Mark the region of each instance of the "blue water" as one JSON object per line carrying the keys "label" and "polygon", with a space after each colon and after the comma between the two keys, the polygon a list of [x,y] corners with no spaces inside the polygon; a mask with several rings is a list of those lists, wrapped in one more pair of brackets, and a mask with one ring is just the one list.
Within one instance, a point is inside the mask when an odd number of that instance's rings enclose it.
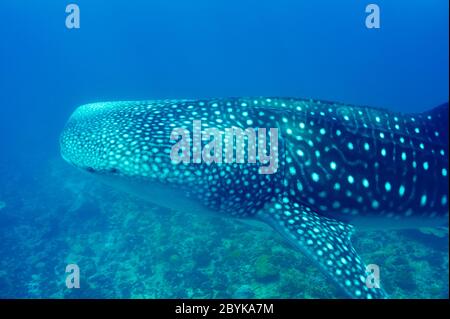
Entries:
{"label": "blue water", "polygon": [[[375,0],[381,9],[381,29],[365,28],[365,7],[370,1],[228,0],[74,1],[81,9],[81,28],[69,30],[65,26],[65,6],[70,2],[2,0],[0,7],[0,297],[111,297],[227,297],[240,296],[306,298],[334,298],[333,288],[321,274],[299,254],[292,258],[294,253],[279,240],[257,229],[243,236],[246,227],[234,222],[193,217],[184,223],[177,222],[177,213],[150,213],[158,208],[105,187],[79,173],[60,159],[58,139],[65,122],[76,106],[94,101],[242,96],[280,96],[303,97],[382,107],[403,112],[421,112],[448,101],[448,0],[399,1]],[[448,236],[399,231],[380,234],[364,234],[356,240],[360,251],[382,246],[366,253],[375,259],[394,258],[392,268],[386,276],[391,279],[390,293],[397,298],[442,298],[448,296]],[[65,286],[65,264],[79,262],[84,278],[84,289],[68,290]],[[257,262],[267,262],[284,275],[259,279],[252,270]],[[317,278],[317,285],[308,284],[312,278]]]}

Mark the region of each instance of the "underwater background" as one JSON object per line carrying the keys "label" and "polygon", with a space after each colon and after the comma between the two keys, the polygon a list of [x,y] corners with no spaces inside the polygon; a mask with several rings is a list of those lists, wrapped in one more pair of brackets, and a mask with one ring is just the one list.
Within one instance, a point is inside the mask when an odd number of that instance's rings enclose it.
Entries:
{"label": "underwater background", "polygon": [[[80,8],[80,29],[67,29],[65,25],[67,1],[1,0],[0,5],[0,298],[336,298],[339,294],[336,288],[312,263],[267,229],[216,216],[191,215],[158,207],[110,188],[65,163],[59,155],[59,135],[70,114],[79,105],[95,101],[244,96],[275,96],[312,98],[381,107],[403,112],[422,112],[448,101],[448,0],[395,1],[277,0],[228,0],[74,1]],[[429,228],[416,230],[357,232],[353,238],[354,246],[366,262],[382,264],[381,283],[392,298],[448,298],[448,229]],[[65,266],[75,262],[81,270],[81,289],[67,289]],[[367,29],[365,7],[375,2],[381,9],[381,29]]]}

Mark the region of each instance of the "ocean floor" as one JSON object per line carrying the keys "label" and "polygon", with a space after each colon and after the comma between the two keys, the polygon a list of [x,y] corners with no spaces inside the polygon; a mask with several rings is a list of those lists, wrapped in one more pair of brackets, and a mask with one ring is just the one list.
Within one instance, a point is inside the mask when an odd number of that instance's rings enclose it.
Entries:
{"label": "ocean floor", "polygon": [[[34,176],[33,182],[24,184],[20,176],[8,178],[0,199],[0,298],[336,298],[341,296],[334,285],[321,273],[315,265],[293,249],[267,227],[215,216],[193,215],[160,208],[129,195],[118,192],[69,166],[59,159],[55,159],[39,176]],[[448,252],[448,230],[432,229],[417,230],[358,232],[353,238],[354,246],[365,262],[380,265],[382,285],[392,298],[448,298],[449,277]],[[65,285],[65,266],[72,263],[79,265],[81,277],[81,289],[68,289]]]}

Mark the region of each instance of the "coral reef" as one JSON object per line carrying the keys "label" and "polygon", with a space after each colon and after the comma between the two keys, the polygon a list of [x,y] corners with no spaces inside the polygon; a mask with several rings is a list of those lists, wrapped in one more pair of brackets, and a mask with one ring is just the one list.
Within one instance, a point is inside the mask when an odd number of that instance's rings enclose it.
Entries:
{"label": "coral reef", "polygon": [[269,282],[277,280],[279,276],[279,271],[275,265],[271,262],[270,258],[271,257],[267,255],[263,255],[258,257],[254,265],[255,277],[256,280],[264,283],[265,282]]}

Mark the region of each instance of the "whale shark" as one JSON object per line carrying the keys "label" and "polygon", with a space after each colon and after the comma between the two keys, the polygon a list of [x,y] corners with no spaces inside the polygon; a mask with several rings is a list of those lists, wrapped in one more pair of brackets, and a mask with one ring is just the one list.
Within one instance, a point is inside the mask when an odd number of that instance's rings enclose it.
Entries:
{"label": "whale shark", "polygon": [[[158,205],[186,212],[216,214],[250,221],[255,220],[268,224],[290,244],[309,258],[350,298],[388,298],[388,293],[379,284],[370,285],[368,279],[373,274],[352,246],[351,239],[355,229],[413,228],[448,225],[448,102],[423,113],[398,113],[387,109],[308,99],[268,97],[235,98],[99,102],[79,106],[70,117],[60,137],[61,156],[70,164],[122,190],[136,194]],[[261,174],[261,168],[268,165],[263,158],[268,152],[257,152],[259,159],[251,161],[251,151],[244,155],[243,161],[173,161],[173,147],[183,139],[173,135],[174,129],[190,131],[194,121],[199,121],[201,133],[213,128],[222,133],[232,127],[244,129],[251,127],[277,129],[278,139],[265,139],[269,144],[257,148],[277,150],[277,169],[270,174]],[[193,145],[193,137],[187,133],[184,148],[190,156],[199,148],[217,138],[211,135],[197,139],[197,145]]]}

